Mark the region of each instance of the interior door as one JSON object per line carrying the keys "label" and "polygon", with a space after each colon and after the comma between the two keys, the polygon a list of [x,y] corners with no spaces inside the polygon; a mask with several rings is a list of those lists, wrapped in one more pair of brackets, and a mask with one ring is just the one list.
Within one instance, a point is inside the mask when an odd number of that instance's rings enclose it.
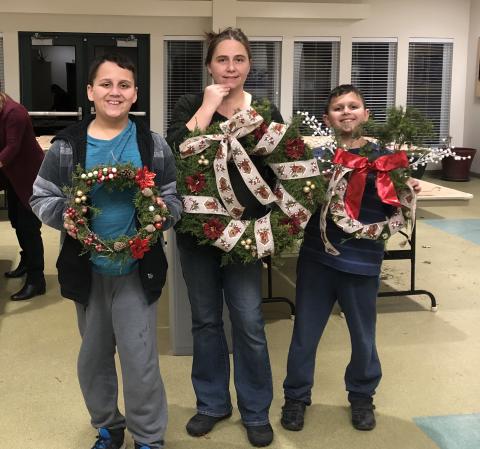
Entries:
{"label": "interior door", "polygon": [[135,65],[137,70],[138,100],[132,108],[133,113],[144,117],[149,123],[149,36],[145,35],[70,33],[19,32],[21,101],[29,111],[37,135],[53,135],[64,127],[81,119],[87,115],[95,112],[86,95],[89,65],[96,56],[107,53],[120,53],[129,57]]}

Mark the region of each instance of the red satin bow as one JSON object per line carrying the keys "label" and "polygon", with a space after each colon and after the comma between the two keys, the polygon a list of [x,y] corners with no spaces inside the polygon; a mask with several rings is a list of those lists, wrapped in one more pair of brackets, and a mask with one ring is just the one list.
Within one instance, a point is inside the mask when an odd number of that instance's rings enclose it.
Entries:
{"label": "red satin bow", "polygon": [[395,169],[408,167],[409,163],[405,152],[401,151],[391,154],[381,156],[370,163],[367,157],[356,155],[342,149],[338,148],[333,159],[333,164],[340,164],[352,170],[345,197],[345,205],[347,213],[351,218],[358,218],[368,172],[373,171],[377,171],[376,180],[376,184],[378,195],[382,202],[388,204],[399,207],[400,205],[395,189],[388,172]]}

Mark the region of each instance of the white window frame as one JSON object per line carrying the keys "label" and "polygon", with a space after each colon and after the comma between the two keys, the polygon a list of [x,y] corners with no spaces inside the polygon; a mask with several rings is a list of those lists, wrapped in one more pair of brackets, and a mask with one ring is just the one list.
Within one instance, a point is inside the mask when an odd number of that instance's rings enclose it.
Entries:
{"label": "white window frame", "polygon": [[[327,36],[309,37],[303,36],[301,37],[295,37],[293,43],[294,44],[293,51],[293,83],[292,114],[295,115],[299,109],[303,112],[308,112],[312,115],[316,116],[318,120],[321,120],[324,104],[327,98],[322,99],[319,101],[312,100],[313,103],[317,103],[314,111],[307,111],[305,105],[300,105],[296,99],[300,94],[300,65],[297,61],[297,55],[296,51],[299,43],[307,43],[312,42],[316,43],[323,42],[328,42],[334,44],[336,48],[332,48],[332,58],[330,72],[330,90],[336,87],[339,83],[340,69],[340,63],[341,41],[340,37],[336,36]],[[312,97],[316,97],[317,93],[313,91]]]}
{"label": "white window frame", "polygon": [[[278,50],[278,64],[273,75],[274,79],[273,91],[273,95],[268,99],[280,110],[281,94],[281,80],[282,58],[282,51],[283,39],[282,37],[268,36],[253,36],[249,38],[250,45],[252,50],[253,45],[255,45],[255,42],[276,42],[280,44]],[[246,90],[250,93],[252,93],[247,86]],[[253,56],[253,67],[255,64],[255,59]]]}
{"label": "white window frame", "polygon": [[[352,84],[356,85],[364,94],[366,98],[366,102],[377,122],[384,122],[386,117],[387,110],[395,105],[396,86],[398,49],[398,39],[389,37],[382,38],[380,37],[375,38],[360,37],[352,39],[352,52],[351,56],[352,60],[351,76]],[[370,96],[375,94],[369,94],[369,90],[360,81],[356,81],[354,72],[355,68],[355,64],[353,60],[354,56],[354,50],[355,44],[370,44],[373,46],[376,44],[395,44],[389,45],[388,54],[388,59],[386,67],[387,73],[386,87],[382,82],[379,99],[386,102],[385,110],[381,111],[375,109],[375,99]]]}
{"label": "white window frame", "polygon": [[[439,113],[439,120],[431,120],[438,126],[438,135],[432,140],[425,142],[428,144],[437,146],[442,144],[443,140],[448,137],[449,133],[450,123],[452,80],[454,41],[453,39],[433,38],[410,38],[409,41],[408,53],[409,57],[408,62],[408,73],[410,73],[410,51],[412,43],[439,44],[448,44],[443,47],[442,83],[441,90],[441,101],[440,110],[435,112]],[[407,106],[415,107],[425,114],[429,118],[428,113],[421,107],[409,101],[409,97],[411,89],[407,82]]]}
{"label": "white window frame", "polygon": [[[205,38],[202,36],[191,36],[185,35],[183,36],[164,36],[163,40],[164,44],[164,91],[163,100],[164,106],[164,117],[163,124],[164,134],[166,134],[168,124],[174,105],[170,105],[172,109],[169,109],[168,99],[169,97],[168,93],[170,87],[168,84],[168,64],[169,60],[168,47],[168,43],[174,41],[179,41],[183,42],[192,41],[205,42]],[[201,61],[202,79],[202,84],[200,91],[206,86],[207,80],[207,71],[204,64],[204,60],[206,53],[206,47],[204,42]],[[195,94],[199,92],[191,92]]]}

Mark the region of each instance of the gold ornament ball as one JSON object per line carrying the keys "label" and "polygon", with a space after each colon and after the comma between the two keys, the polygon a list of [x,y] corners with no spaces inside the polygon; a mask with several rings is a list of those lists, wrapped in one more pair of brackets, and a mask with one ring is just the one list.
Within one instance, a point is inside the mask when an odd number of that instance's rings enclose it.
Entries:
{"label": "gold ornament ball", "polygon": [[306,186],[303,188],[303,190],[305,193],[309,193],[310,191],[310,187]]}

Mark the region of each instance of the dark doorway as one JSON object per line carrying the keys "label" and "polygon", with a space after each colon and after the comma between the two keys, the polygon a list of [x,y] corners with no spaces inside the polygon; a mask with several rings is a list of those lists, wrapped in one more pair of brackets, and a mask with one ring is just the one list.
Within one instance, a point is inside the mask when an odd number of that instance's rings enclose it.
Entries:
{"label": "dark doorway", "polygon": [[149,76],[149,35],[65,33],[19,32],[21,102],[29,110],[37,135],[53,135],[66,126],[95,112],[86,94],[89,63],[97,56],[107,53],[120,53],[129,57],[137,67],[138,100],[131,110],[137,115],[142,116],[149,122],[150,99]]}

